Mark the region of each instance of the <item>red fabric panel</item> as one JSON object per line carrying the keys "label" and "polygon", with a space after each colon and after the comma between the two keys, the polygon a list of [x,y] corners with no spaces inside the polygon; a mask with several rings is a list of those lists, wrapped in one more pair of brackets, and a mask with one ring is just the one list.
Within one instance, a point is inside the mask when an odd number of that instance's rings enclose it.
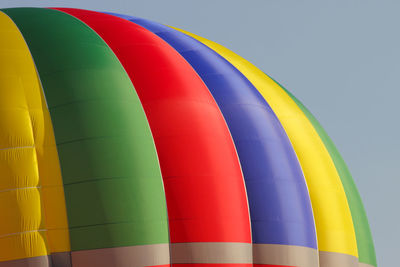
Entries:
{"label": "red fabric panel", "polygon": [[[199,264],[193,263],[191,264],[172,264],[171,263],[172,267],[251,267],[254,265],[252,264],[237,264],[233,263],[227,264],[204,264],[206,263]],[[284,266],[287,267],[289,266]]]}
{"label": "red fabric panel", "polygon": [[274,265],[258,264],[254,264],[253,263],[254,267],[298,267],[296,266],[280,265]]}
{"label": "red fabric panel", "polygon": [[250,226],[246,194],[242,175],[235,148],[228,129],[221,113],[207,88],[192,67],[171,47],[153,33],[131,22],[109,15],[91,11],[72,9],[58,9],[74,16],[84,22],[101,36],[118,57],[132,81],[144,108],[154,137],[163,176],[169,216],[171,242],[251,242]]}

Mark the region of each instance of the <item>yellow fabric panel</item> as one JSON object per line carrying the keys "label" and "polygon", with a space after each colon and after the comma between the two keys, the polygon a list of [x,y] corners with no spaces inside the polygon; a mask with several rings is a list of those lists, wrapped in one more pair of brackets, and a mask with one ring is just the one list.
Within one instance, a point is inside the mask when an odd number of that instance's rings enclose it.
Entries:
{"label": "yellow fabric panel", "polygon": [[351,215],[346,196],[339,176],[332,160],[320,137],[304,114],[296,104],[279,85],[252,64],[226,48],[216,43],[183,30],[176,29],[196,39],[211,48],[227,60],[239,70],[259,91],[267,101],[279,119],[289,137],[297,155],[304,173],[310,194],[316,226],[319,251],[325,251],[343,253],[358,257],[356,239]]}
{"label": "yellow fabric panel", "polygon": [[55,252],[70,251],[68,228],[61,174],[50,116],[44,98],[41,87],[30,52],[19,30],[9,17],[0,11],[0,157],[0,261],[5,261],[45,255]]}

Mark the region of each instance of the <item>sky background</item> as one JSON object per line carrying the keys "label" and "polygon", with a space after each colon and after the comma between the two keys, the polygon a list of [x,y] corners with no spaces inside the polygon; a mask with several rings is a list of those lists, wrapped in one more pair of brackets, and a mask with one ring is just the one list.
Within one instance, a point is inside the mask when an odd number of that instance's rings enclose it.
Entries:
{"label": "sky background", "polygon": [[101,11],[108,11],[138,16],[187,30],[222,44],[250,61],[283,85],[305,104],[317,118],[333,140],[348,165],[362,197],[366,209],[375,243],[378,265],[382,267],[397,267],[400,248],[400,110],[399,106],[400,88],[398,80],[400,76],[400,0],[336,0],[332,1],[310,0],[127,0],[86,0],[66,1],[0,0],[0,7],[35,6],[75,7]]}

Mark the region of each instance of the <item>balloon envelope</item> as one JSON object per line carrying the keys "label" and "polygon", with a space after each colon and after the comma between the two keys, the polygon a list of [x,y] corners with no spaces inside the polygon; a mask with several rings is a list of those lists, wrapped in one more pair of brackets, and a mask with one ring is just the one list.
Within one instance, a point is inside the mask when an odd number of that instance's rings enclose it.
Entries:
{"label": "balloon envelope", "polygon": [[218,44],[185,31],[131,16],[65,8],[48,9],[34,8],[14,8],[0,11],[0,162],[0,212],[5,220],[0,220],[0,267],[23,266],[47,267],[166,266],[170,264],[210,266],[262,266],[337,267],[376,266],[375,253],[366,215],[360,197],[346,165],[330,139],[312,114],[289,92],[249,62]]}

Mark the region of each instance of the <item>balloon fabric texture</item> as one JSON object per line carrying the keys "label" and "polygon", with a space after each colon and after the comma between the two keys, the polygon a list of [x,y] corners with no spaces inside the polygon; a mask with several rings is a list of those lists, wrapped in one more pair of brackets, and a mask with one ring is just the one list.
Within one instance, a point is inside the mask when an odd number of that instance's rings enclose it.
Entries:
{"label": "balloon fabric texture", "polygon": [[0,267],[143,267],[147,266],[206,267],[377,267],[374,245],[362,201],[347,166],[325,131],[305,106],[283,87],[249,62],[221,45],[186,31],[144,19],[125,15],[67,8],[0,8],[0,215]]}

